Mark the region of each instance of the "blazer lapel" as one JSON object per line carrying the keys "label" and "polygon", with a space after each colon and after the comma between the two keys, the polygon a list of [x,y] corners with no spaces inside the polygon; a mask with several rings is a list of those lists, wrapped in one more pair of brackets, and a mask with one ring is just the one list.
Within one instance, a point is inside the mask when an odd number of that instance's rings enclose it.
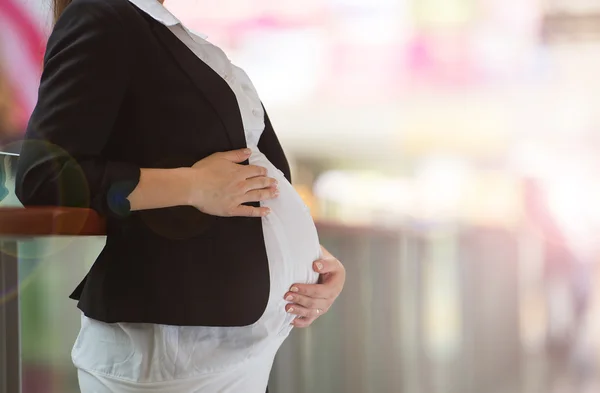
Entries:
{"label": "blazer lapel", "polygon": [[157,23],[152,23],[153,30],[165,48],[170,52],[174,59],[188,76],[201,93],[207,98],[220,118],[227,133],[233,149],[246,148],[246,142],[243,125],[238,103],[235,95],[225,80],[219,75],[209,66],[201,60],[164,25]]}

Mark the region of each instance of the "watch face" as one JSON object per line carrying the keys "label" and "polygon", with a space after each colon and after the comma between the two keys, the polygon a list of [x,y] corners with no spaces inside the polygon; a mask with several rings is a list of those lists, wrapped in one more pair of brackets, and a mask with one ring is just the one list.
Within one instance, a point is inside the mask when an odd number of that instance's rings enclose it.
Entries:
{"label": "watch face", "polygon": [[7,206],[22,206],[15,194],[15,180],[16,164],[18,155],[11,153],[0,152],[0,206],[6,207]]}

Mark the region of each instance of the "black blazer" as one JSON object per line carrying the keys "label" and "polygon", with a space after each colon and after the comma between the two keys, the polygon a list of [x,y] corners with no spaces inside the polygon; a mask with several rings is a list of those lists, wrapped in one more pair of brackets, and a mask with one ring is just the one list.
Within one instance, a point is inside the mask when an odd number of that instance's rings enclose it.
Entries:
{"label": "black blazer", "polygon": [[[88,317],[107,322],[141,322],[177,325],[242,326],[254,323],[264,313],[270,289],[268,266],[260,218],[226,218],[207,215],[189,206],[131,212],[126,198],[138,182],[141,168],[171,168],[189,166],[212,153],[246,147],[241,117],[235,96],[225,81],[197,57],[165,27],[125,0],[74,0],[57,23],[48,43],[37,106],[30,120],[18,165],[16,192],[24,205],[56,205],[94,208],[108,219],[107,244],[86,277],[71,295]],[[258,147],[290,181],[289,165],[267,116],[265,128]]]}

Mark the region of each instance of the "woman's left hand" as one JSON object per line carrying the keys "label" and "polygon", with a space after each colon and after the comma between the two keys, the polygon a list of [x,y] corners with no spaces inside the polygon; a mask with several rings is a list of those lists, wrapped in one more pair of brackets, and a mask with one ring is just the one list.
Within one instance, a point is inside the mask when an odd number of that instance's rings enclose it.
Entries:
{"label": "woman's left hand", "polygon": [[293,303],[286,305],[286,311],[299,316],[291,323],[296,327],[304,328],[309,326],[319,317],[325,314],[330,308],[343,289],[346,274],[345,269],[341,262],[327,251],[322,245],[321,248],[323,257],[313,263],[313,269],[320,274],[319,280],[317,284],[294,284],[283,298]]}

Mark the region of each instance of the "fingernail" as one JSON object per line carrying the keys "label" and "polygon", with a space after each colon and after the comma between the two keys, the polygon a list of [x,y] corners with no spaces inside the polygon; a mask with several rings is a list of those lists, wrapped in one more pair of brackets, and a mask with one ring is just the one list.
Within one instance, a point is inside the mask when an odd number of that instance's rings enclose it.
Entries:
{"label": "fingernail", "polygon": [[316,266],[318,270],[322,270],[324,266],[323,265],[322,263],[318,262],[317,261]]}
{"label": "fingernail", "polygon": [[251,154],[251,150],[247,148],[243,150],[244,154]]}
{"label": "fingernail", "polygon": [[293,299],[293,296],[292,295],[288,295],[285,300],[290,301],[294,300]]}
{"label": "fingernail", "polygon": [[293,306],[292,308],[289,308],[287,312],[290,313],[292,313],[294,310]]}
{"label": "fingernail", "polygon": [[268,207],[263,213],[264,217],[265,216],[271,213],[271,211]]}
{"label": "fingernail", "polygon": [[293,287],[289,290],[292,292],[297,292],[300,290],[296,287]]}
{"label": "fingernail", "polygon": [[276,197],[280,195],[280,191],[279,190],[275,190],[273,193],[274,196]]}

